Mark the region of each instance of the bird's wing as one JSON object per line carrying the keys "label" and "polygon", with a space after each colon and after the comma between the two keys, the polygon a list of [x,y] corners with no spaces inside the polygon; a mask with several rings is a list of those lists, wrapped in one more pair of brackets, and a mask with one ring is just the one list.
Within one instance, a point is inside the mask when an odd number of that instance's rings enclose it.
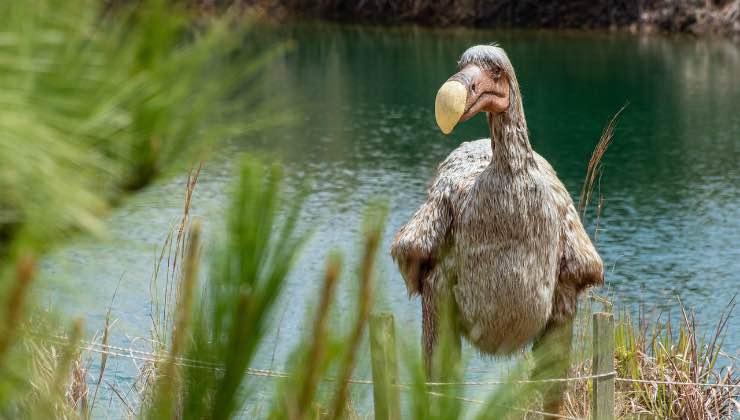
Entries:
{"label": "bird's wing", "polygon": [[571,197],[553,169],[546,160],[538,155],[535,155],[538,166],[547,173],[554,199],[557,204],[562,222],[560,263],[557,286],[555,292],[552,318],[556,322],[564,321],[571,318],[575,311],[576,297],[584,288],[602,285],[604,281],[603,262],[585,230]]}
{"label": "bird's wing", "polygon": [[437,172],[428,189],[427,199],[412,217],[410,221],[398,231],[391,247],[390,252],[396,262],[405,281],[409,295],[420,293],[428,274],[433,270],[447,242],[449,231],[454,221],[456,204],[460,203],[467,194],[479,174],[487,167],[491,159],[490,139],[483,139],[464,143],[452,152],[438,167]]}
{"label": "bird's wing", "polygon": [[562,241],[563,247],[559,277],[559,282],[572,285],[579,291],[587,287],[603,285],[604,280],[603,263],[583,226],[579,216],[571,200],[566,209],[563,225]]}
{"label": "bird's wing", "polygon": [[555,196],[555,201],[558,205],[561,214],[562,226],[561,242],[562,248],[561,265],[558,279],[560,283],[565,283],[576,287],[579,291],[584,288],[603,284],[603,263],[584,228],[578,213],[571,197],[562,183],[558,178],[554,170],[542,156],[535,155],[538,166],[548,174],[551,190]]}

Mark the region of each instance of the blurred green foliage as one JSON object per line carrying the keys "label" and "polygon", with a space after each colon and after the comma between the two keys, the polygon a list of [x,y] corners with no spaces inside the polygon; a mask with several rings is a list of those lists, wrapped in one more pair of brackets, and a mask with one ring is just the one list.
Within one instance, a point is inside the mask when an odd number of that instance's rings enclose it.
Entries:
{"label": "blurred green foliage", "polygon": [[[248,161],[242,166],[228,217],[226,240],[214,252],[206,286],[204,300],[201,305],[184,304],[183,297],[196,292],[193,284],[188,282],[187,269],[180,286],[184,286],[175,310],[179,321],[193,312],[193,325],[175,325],[168,353],[174,358],[184,354],[188,359],[201,361],[225,369],[206,369],[189,365],[176,375],[160,375],[147,418],[171,418],[173,412],[186,413],[188,418],[213,419],[231,418],[243,409],[244,397],[242,390],[245,374],[266,331],[268,318],[284,283],[285,277],[295,261],[304,238],[294,232],[300,209],[300,201],[291,204],[280,230],[275,229],[277,224],[280,172],[276,166],[265,168],[255,161]],[[190,253],[185,265],[192,264],[197,255]],[[199,246],[190,236],[188,245],[191,249]],[[187,340],[186,348],[178,350],[180,340]],[[181,381],[172,379],[181,376]]]}
{"label": "blurred green foliage", "polygon": [[257,82],[266,64],[287,46],[254,42],[253,22],[248,16],[227,14],[209,18],[178,4],[162,0],[145,0],[114,5],[97,0],[0,1],[0,216],[0,336],[0,418],[74,416],[75,410],[69,411],[67,382],[78,355],[75,336],[79,338],[83,327],[77,321],[67,333],[68,342],[49,351],[28,338],[35,334],[58,335],[60,322],[35,309],[30,292],[38,260],[49,248],[78,232],[102,234],[105,214],[122,200],[161,177],[196,164],[221,141],[279,121],[284,114],[276,113]]}
{"label": "blurred green foliage", "polygon": [[250,24],[233,16],[205,18],[161,0],[125,3],[110,10],[99,0],[42,0],[31,2],[15,0],[0,3],[0,186],[0,251],[8,252],[10,244],[19,239],[32,242],[34,247],[49,245],[72,229],[99,233],[102,229],[100,216],[129,192],[139,190],[176,166],[193,165],[215,142],[264,124],[269,111],[254,83],[267,61],[285,47],[249,48]]}

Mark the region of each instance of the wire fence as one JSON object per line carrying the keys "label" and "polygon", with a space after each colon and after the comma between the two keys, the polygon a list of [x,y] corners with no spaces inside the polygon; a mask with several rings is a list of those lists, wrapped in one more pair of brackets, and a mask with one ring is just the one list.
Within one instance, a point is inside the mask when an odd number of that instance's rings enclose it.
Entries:
{"label": "wire fence", "polygon": [[[93,342],[84,342],[78,346],[78,350],[92,352],[105,355],[153,363],[170,361],[171,357],[168,352],[152,352],[140,350],[133,348]],[[505,380],[446,382],[424,382],[423,386],[432,387],[459,386],[485,386],[566,382],[572,382],[616,376],[616,372],[601,374],[586,375],[564,378],[548,378],[533,380]],[[183,367],[223,370],[224,368],[211,362],[180,357],[175,357],[176,365]],[[282,378],[294,377],[291,373],[277,370],[249,368],[244,373],[251,376]],[[359,379],[351,378],[349,382],[356,384],[372,385],[373,381],[369,379]],[[61,337],[53,340],[45,340],[62,345],[66,344]],[[398,383],[398,387],[410,387],[415,384],[405,383]],[[334,382],[337,378],[325,377],[323,381]]]}
{"label": "wire fence", "polygon": [[[87,351],[110,356],[153,363],[169,361],[171,356],[166,352],[149,352],[131,348],[92,342],[86,342],[77,347],[79,351]],[[582,376],[567,378],[554,378],[538,380],[500,381],[470,382],[424,382],[424,386],[432,387],[453,386],[472,386],[543,383],[552,382],[567,382],[585,380],[615,375],[615,371],[608,374]],[[492,403],[480,400],[462,396],[427,390],[426,394],[437,397],[446,398],[479,405],[491,405],[519,412],[545,416],[552,418],[579,420],[581,418],[537,410]],[[277,378],[283,379],[292,377],[292,373],[268,369],[248,368],[244,374],[251,376]],[[182,367],[188,367],[223,370],[224,369],[209,362],[177,357],[175,364]],[[374,385],[373,381],[369,379],[350,378],[347,382],[351,384],[364,385]],[[414,385],[407,383],[398,383],[393,386],[401,390],[408,391]],[[336,378],[324,377],[320,380],[327,382],[336,382]],[[60,338],[53,341],[58,344],[65,344]]]}
{"label": "wire fence", "polygon": [[[550,378],[531,380],[498,380],[447,382],[425,382],[424,386],[431,387],[460,386],[483,386],[549,383],[572,382],[612,377],[619,382],[653,384],[681,385],[740,389],[740,384],[720,384],[708,382],[699,382],[638,379],[622,377],[617,376],[617,371],[607,372],[609,373],[585,375],[563,378]],[[91,342],[83,342],[78,348],[79,350],[142,361],[154,363],[159,362],[170,361],[170,355],[166,352],[150,352],[128,347],[124,347],[107,344]],[[176,357],[176,364],[183,367],[190,367],[221,370],[224,368],[211,362],[180,357]],[[244,373],[253,376],[284,378],[293,377],[291,373],[277,370],[249,368]],[[372,385],[373,381],[369,379],[353,379],[349,383]],[[58,337],[54,342],[58,344],[65,344],[63,337]],[[399,386],[409,387],[413,384],[400,382]],[[336,378],[323,378],[324,381],[336,381]]]}
{"label": "wire fence", "polygon": [[[628,383],[677,385],[740,389],[740,384],[722,384],[707,382],[700,382],[639,379],[619,377],[615,371],[605,373],[576,376],[564,378],[553,378],[521,380],[497,380],[446,382],[425,382],[421,385],[430,388],[491,386],[545,383],[557,383],[593,380],[604,378],[612,378],[618,382]],[[175,364],[182,367],[206,369],[222,370],[225,368],[212,362],[182,357],[176,357],[172,360],[171,354],[166,351],[146,351],[130,347],[119,346],[92,341],[83,341],[77,346],[80,351],[91,352],[108,356],[152,363],[168,362],[174,360]],[[463,396],[450,394],[437,391],[425,390],[426,394],[437,397],[453,399],[467,403],[479,405],[493,405],[519,412],[561,419],[578,419],[580,418],[556,413],[552,413],[526,408],[502,405]],[[245,375],[260,377],[285,379],[295,376],[289,372],[269,369],[249,368],[245,370]],[[58,336],[50,337],[37,334],[32,334],[43,340],[60,345],[69,345],[67,338]],[[373,386],[374,382],[370,379],[350,378],[347,382],[351,384]],[[417,384],[399,383],[392,384],[396,389],[407,391]],[[337,382],[338,378],[324,377],[320,379],[325,382]]]}

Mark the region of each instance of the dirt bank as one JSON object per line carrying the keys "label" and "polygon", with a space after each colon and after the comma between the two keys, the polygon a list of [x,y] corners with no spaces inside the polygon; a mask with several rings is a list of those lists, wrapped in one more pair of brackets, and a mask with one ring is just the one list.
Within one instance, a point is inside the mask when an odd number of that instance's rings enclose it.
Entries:
{"label": "dirt bank", "polygon": [[[479,27],[590,28],[626,28],[636,31],[655,31],[682,32],[698,34],[740,34],[740,0],[543,0],[345,0],[241,0],[242,5],[257,7],[272,16],[289,16],[318,18],[336,21],[387,24],[414,23],[432,26],[446,26],[459,25]],[[215,0],[200,0],[207,4],[220,3]]]}

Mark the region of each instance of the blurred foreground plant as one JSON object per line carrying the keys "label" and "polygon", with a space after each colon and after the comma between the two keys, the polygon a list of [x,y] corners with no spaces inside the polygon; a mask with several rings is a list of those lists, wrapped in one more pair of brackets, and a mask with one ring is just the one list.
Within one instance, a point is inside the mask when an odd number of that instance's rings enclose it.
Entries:
{"label": "blurred foreground plant", "polygon": [[[191,177],[187,187],[185,213],[177,232],[190,231],[189,237],[174,233],[168,238],[177,237],[175,243],[166,245],[185,258],[167,268],[174,284],[153,286],[153,290],[179,290],[178,294],[168,297],[170,304],[156,307],[153,318],[166,325],[154,324],[155,341],[162,356],[155,364],[140,371],[147,378],[140,380],[141,413],[150,418],[190,417],[222,419],[235,417],[244,410],[251,395],[247,372],[252,365],[256,351],[266,332],[271,313],[306,236],[295,233],[302,199],[293,199],[284,207],[279,193],[280,171],[276,166],[266,167],[253,160],[246,160],[241,168],[228,215],[225,239],[210,255],[211,266],[202,295],[189,267],[195,267],[201,254],[193,250],[198,247],[198,222],[188,222],[188,202],[198,176]],[[296,350],[297,363],[290,377],[279,380],[270,416],[276,418],[304,418],[321,398],[316,391],[327,373],[331,371],[338,375],[330,400],[322,402],[326,414],[333,418],[344,418],[349,396],[348,387],[357,363],[372,304],[373,271],[385,216],[385,208],[376,208],[368,213],[364,237],[364,250],[358,269],[357,316],[344,338],[337,331],[327,332],[328,315],[334,302],[334,293],[341,272],[339,256],[328,259],[326,275],[313,324],[314,330]],[[172,337],[163,340],[168,328]]]}
{"label": "blurred foreground plant", "polygon": [[[147,403],[142,408],[148,418],[168,418],[185,413],[191,418],[230,418],[243,407],[244,396],[242,387],[246,371],[265,332],[270,313],[283,286],[285,277],[295,260],[305,237],[296,234],[295,229],[301,201],[291,203],[279,231],[275,227],[280,208],[278,191],[280,172],[276,166],[266,168],[253,161],[248,161],[242,167],[229,212],[225,241],[213,253],[202,302],[199,298],[196,270],[199,258],[198,223],[191,224],[183,270],[179,279],[179,293],[173,306],[164,309],[175,311],[171,338],[161,365],[156,367],[156,380],[148,390]],[[199,361],[195,364],[179,363],[183,359]]]}
{"label": "blurred foreground plant", "polygon": [[175,166],[190,165],[218,140],[256,127],[277,117],[265,118],[270,110],[254,82],[266,63],[282,46],[262,49],[249,45],[250,25],[229,15],[194,24],[195,15],[164,0],[145,0],[105,10],[105,2],[94,0],[41,0],[32,2],[13,0],[0,2],[0,186],[0,255],[7,253],[14,239],[32,243],[36,247],[47,246],[72,228],[100,233],[102,228],[100,216],[127,193],[141,189]]}
{"label": "blurred foreground plant", "polygon": [[[75,337],[83,333],[78,321],[67,334],[60,332],[55,317],[44,317],[29,297],[38,261],[50,247],[64,240],[71,232],[101,233],[106,210],[161,176],[197,162],[218,141],[280,119],[255,83],[268,60],[285,47],[280,45],[261,47],[252,44],[251,23],[228,15],[199,21],[187,8],[165,0],[144,0],[107,8],[106,2],[95,0],[0,1],[0,303],[0,418],[69,416],[77,412],[66,405],[72,399],[79,415],[89,415],[65,384],[79,353]],[[52,346],[42,349],[28,344],[31,329],[58,337]],[[86,384],[76,381],[79,391]]]}

